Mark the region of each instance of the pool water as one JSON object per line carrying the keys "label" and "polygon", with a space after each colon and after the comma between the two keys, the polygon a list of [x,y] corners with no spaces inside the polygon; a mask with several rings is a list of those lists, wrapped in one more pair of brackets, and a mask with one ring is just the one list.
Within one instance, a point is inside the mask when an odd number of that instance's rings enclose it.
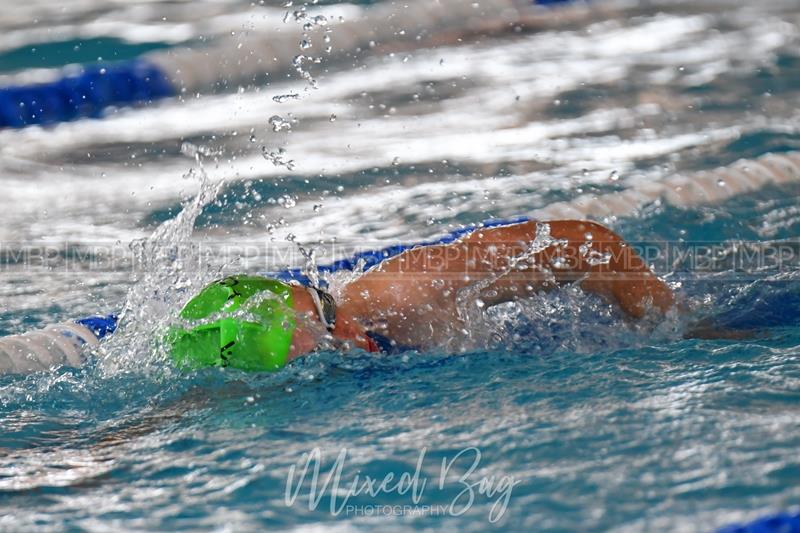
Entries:
{"label": "pool water", "polygon": [[[609,2],[552,8],[553,20],[538,31],[505,33],[360,54],[353,64],[312,65],[318,90],[296,76],[161,102],[145,108],[111,110],[104,119],[0,132],[0,212],[0,335],[99,313],[122,312],[121,329],[78,368],[0,377],[0,524],[2,530],[261,530],[345,530],[706,531],[800,504],[800,279],[796,241],[800,228],[800,186],[770,187],[711,206],[648,205],[633,217],[601,220],[639,246],[715,246],[714,263],[698,268],[655,258],[654,267],[679,291],[691,318],[632,325],[606,304],[573,288],[473,315],[469,339],[437,351],[394,356],[317,352],[272,375],[216,369],[183,374],[170,366],[160,341],[163,329],[192,291],[224,273],[272,271],[305,264],[312,248],[319,264],[357,251],[436,237],[464,224],[522,215],[556,201],[633,187],[762,155],[800,149],[800,15],[794,2]],[[279,3],[109,1],[31,2],[0,18],[0,80],[107,52],[106,59],[130,57],[240,30],[256,17],[284,16]],[[752,333],[746,339],[684,340],[687,322],[705,317],[721,328]],[[362,7],[325,5],[357,18]],[[729,259],[742,249],[754,250],[742,264]],[[330,280],[334,289],[347,280],[342,274]]]}

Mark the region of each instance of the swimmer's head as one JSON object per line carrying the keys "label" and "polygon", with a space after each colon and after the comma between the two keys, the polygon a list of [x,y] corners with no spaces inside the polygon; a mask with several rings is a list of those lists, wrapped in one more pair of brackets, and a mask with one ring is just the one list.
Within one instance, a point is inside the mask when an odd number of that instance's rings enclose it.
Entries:
{"label": "swimmer's head", "polygon": [[167,337],[172,359],[179,368],[192,369],[214,366],[230,367],[248,371],[274,371],[280,369],[295,356],[313,350],[319,342],[325,328],[307,326],[302,319],[318,315],[321,323],[332,329],[332,300],[323,292],[262,277],[241,275],[224,278],[208,285],[186,304],[180,314],[181,319],[201,322],[197,326],[189,328],[171,328]]}

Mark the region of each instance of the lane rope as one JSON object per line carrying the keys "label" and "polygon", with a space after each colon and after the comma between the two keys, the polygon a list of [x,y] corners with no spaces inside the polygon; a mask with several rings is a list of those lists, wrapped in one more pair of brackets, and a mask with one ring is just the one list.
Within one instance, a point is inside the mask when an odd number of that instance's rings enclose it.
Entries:
{"label": "lane rope", "polygon": [[82,118],[102,118],[107,108],[150,104],[163,98],[237,88],[265,77],[303,69],[305,64],[317,61],[300,52],[300,42],[305,39],[318,42],[313,49],[323,49],[322,36],[332,30],[331,51],[320,57],[327,61],[351,61],[363,50],[386,46],[420,46],[437,35],[455,32],[464,35],[507,31],[512,27],[542,28],[554,25],[566,16],[563,7],[554,12],[549,6],[575,3],[575,17],[587,17],[588,10],[581,8],[586,3],[575,0],[482,0],[479,10],[464,0],[411,0],[401,5],[391,2],[378,4],[364,9],[361,18],[342,22],[318,18],[313,11],[301,12],[300,24],[278,24],[262,31],[243,32],[235,36],[218,37],[207,45],[185,46],[145,53],[134,60],[100,65],[73,66],[55,73],[51,82],[0,87],[0,128],[22,128],[33,125],[50,125]]}
{"label": "lane rope", "polygon": [[745,524],[735,524],[723,527],[717,530],[717,533],[800,533],[800,512],[794,514],[784,513],[778,513],[773,515],[761,517]]}

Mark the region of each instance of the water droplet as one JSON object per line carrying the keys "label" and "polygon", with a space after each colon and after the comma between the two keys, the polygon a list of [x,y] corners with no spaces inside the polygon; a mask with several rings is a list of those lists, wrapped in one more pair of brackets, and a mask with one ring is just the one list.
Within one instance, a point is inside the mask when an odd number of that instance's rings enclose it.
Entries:
{"label": "water droplet", "polygon": [[720,179],[717,180],[716,185],[720,187],[724,187],[727,185],[725,181],[726,180]]}
{"label": "water droplet", "polygon": [[475,301],[476,306],[480,309],[482,309],[485,307],[485,303],[482,299],[478,298]]}
{"label": "water droplet", "polygon": [[261,146],[262,156],[276,166],[283,166],[290,170],[294,170],[295,166],[294,160],[288,160],[284,158],[285,150],[286,149],[280,148],[275,151],[271,151],[265,146]]}
{"label": "water droplet", "polygon": [[[196,145],[185,140],[181,145],[180,150],[183,155],[194,158],[199,156],[210,157],[220,155],[221,152],[206,146],[200,145]],[[135,160],[135,153],[130,157]]]}
{"label": "water droplet", "polygon": [[602,253],[593,250],[589,252],[589,256],[586,258],[586,262],[591,266],[606,265],[610,263],[612,255],[608,252]]}
{"label": "water droplet", "polygon": [[290,130],[292,126],[291,120],[287,120],[282,117],[278,115],[274,115],[269,119],[269,123],[274,132],[279,132],[283,130]]}
{"label": "water droplet", "polygon": [[313,205],[313,210],[314,212],[318,212],[322,209],[323,205],[321,204],[317,204]]}
{"label": "water droplet", "polygon": [[307,39],[303,39],[300,43],[300,48],[304,50],[310,49],[312,47],[312,43],[308,40]]}
{"label": "water droplet", "polygon": [[614,181],[618,181],[619,179],[619,174],[617,170],[612,170],[612,171],[609,176],[609,180]]}
{"label": "water droplet", "polygon": [[289,100],[298,100],[301,96],[297,93],[287,93],[289,94],[277,95],[272,97],[273,101],[277,103],[284,103]]}
{"label": "water droplet", "polygon": [[331,114],[329,118],[330,123],[331,122],[335,122],[337,119],[337,115],[335,114]]}
{"label": "water droplet", "polygon": [[295,207],[297,202],[295,198],[289,195],[282,195],[278,200],[278,204],[288,209]]}

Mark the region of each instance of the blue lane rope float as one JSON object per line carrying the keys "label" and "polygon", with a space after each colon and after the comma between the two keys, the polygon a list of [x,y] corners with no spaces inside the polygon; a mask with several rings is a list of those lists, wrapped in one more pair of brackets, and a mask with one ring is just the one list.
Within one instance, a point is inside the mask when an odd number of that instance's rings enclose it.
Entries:
{"label": "blue lane rope float", "polygon": [[800,533],[800,512],[794,514],[780,513],[769,516],[761,517],[746,524],[734,524],[718,529],[716,533]]}
{"label": "blue lane rope float", "polygon": [[76,320],[75,322],[87,328],[99,340],[112,334],[116,329],[118,322],[118,315],[113,314],[102,316],[94,316]]}
{"label": "blue lane rope float", "polygon": [[[369,43],[390,43],[416,35],[432,35],[437,32],[459,29],[473,31],[480,20],[471,2],[460,0],[412,0],[401,10],[392,3],[378,4],[365,9],[360,19],[344,22],[319,24],[309,32],[294,25],[281,24],[269,30],[217,38],[205,46],[176,48],[145,53],[135,60],[101,65],[86,65],[78,68],[77,73],[68,71],[56,72],[54,82],[0,87],[0,128],[22,128],[34,125],[48,125],[83,118],[101,118],[105,109],[112,107],[143,105],[184,92],[206,92],[239,85],[263,76],[297,69],[298,43],[307,36],[316,38],[329,27],[335,27],[334,45],[327,58],[351,58],[356,51],[369,47]],[[482,0],[483,12],[502,14],[503,24],[544,25],[553,18],[530,7],[537,3],[543,9],[559,4],[576,3],[576,0]]]}
{"label": "blue lane rope float", "polygon": [[138,59],[104,66],[99,65],[86,67],[78,74],[64,77],[53,82],[27,86],[13,86],[0,89],[0,128],[6,127],[19,128],[26,126],[58,123],[85,117],[100,117],[105,109],[114,106],[145,104],[161,98],[175,95],[176,91],[162,71],[154,65]]}

